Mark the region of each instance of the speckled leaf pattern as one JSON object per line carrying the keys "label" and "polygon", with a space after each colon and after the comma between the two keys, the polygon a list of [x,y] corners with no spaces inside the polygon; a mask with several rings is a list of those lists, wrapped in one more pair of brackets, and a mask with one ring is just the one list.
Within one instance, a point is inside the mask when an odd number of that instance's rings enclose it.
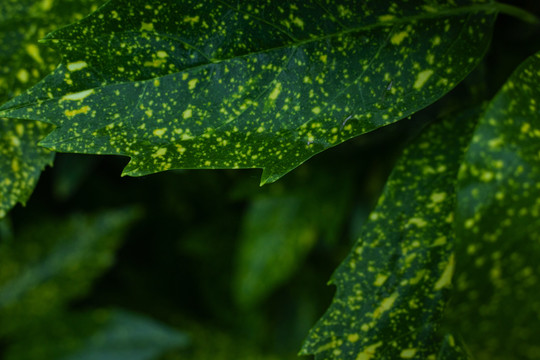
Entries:
{"label": "speckled leaf pattern", "polygon": [[[16,1],[2,0],[0,4],[0,104],[21,93],[55,68],[59,58],[52,50],[37,44],[38,40],[60,25],[68,23],[82,17],[81,12],[90,11],[92,4],[98,1],[50,0],[39,1],[33,0]],[[8,210],[19,202],[24,204],[31,194],[44,167],[52,164],[54,153],[36,145],[53,127],[45,123],[3,118],[0,118],[0,218],[4,217]]]}
{"label": "speckled leaf pattern", "polygon": [[518,68],[490,103],[476,130],[459,176],[459,182],[457,222],[458,240],[457,244],[456,289],[448,317],[453,326],[460,330],[477,359],[538,359],[540,351],[540,269],[538,261],[540,252],[540,52],[527,60]]}
{"label": "speckled leaf pattern", "polygon": [[449,91],[471,71],[482,57],[489,43],[496,7],[483,1],[463,0],[442,3],[426,0],[402,2],[373,0],[367,1],[256,1],[230,2],[224,1],[112,0],[86,20],[48,35],[47,43],[63,54],[63,65],[32,90],[3,107],[3,114],[18,118],[41,120],[59,126],[41,144],[56,151],[102,154],[120,154],[132,157],[123,174],[142,175],[175,168],[263,168],[262,183],[274,181],[315,154],[350,138],[403,118],[428,105]]}
{"label": "speckled leaf pattern", "polygon": [[337,292],[331,306],[311,331],[302,349],[303,354],[315,354],[315,359],[356,359],[360,360],[377,359],[424,359],[465,358],[454,337],[450,335],[444,340],[437,335],[437,325],[447,299],[448,289],[451,285],[455,259],[452,253],[453,235],[453,211],[455,204],[455,184],[460,163],[473,130],[477,111],[431,125],[411,144],[407,147],[394,169],[376,208],[371,214],[356,245],[334,274],[330,283],[337,285]]}
{"label": "speckled leaf pattern", "polygon": [[98,215],[86,215],[76,214],[66,219],[42,221],[31,224],[12,241],[0,241],[0,313],[1,330],[9,332],[52,314],[68,301],[86,292],[91,284],[92,280],[110,266],[114,260],[114,253],[120,244],[127,229],[139,216],[139,212],[132,208],[111,211],[104,211]]}

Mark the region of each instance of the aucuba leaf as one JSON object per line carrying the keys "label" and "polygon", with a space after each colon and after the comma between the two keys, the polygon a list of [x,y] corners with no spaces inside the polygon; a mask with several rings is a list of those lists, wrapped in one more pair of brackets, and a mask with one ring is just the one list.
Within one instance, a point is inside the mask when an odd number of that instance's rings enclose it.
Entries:
{"label": "aucuba leaf", "polygon": [[455,202],[455,185],[459,168],[474,127],[477,111],[470,111],[458,117],[432,124],[412,143],[408,146],[392,172],[377,206],[370,216],[356,245],[334,274],[330,282],[337,286],[337,293],[328,310],[311,331],[302,350],[302,354],[314,354],[316,359],[453,359],[466,358],[456,339],[450,334],[443,340],[436,331],[447,299],[455,262],[452,248],[454,240],[453,231],[453,217]]}
{"label": "aucuba leaf", "polygon": [[440,4],[425,0],[404,2],[384,1],[290,1],[286,3],[251,1],[229,3],[225,1],[111,0],[91,16],[78,23],[52,33],[44,40],[63,55],[62,65],[33,89],[2,107],[0,115],[48,122],[58,127],[40,144],[56,151],[124,155],[132,157],[123,174],[142,175],[175,168],[263,168],[262,183],[274,181],[312,156],[350,138],[404,118],[433,102],[450,90],[472,70],[486,51],[497,9],[493,2],[463,0]]}
{"label": "aucuba leaf", "polygon": [[540,268],[537,261],[540,256],[540,87],[540,53],[536,53],[519,66],[489,104],[478,125],[459,174],[458,203],[456,218],[456,228],[458,235],[456,245],[456,284],[451,307],[447,317],[454,330],[459,330],[477,359],[536,359],[540,353],[538,338],[540,331]]}

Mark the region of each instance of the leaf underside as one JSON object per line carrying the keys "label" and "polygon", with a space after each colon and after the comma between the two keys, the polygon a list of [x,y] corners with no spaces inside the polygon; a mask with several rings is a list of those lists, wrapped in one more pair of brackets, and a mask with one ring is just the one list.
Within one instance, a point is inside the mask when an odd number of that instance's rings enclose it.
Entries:
{"label": "leaf underside", "polygon": [[453,243],[453,212],[455,204],[455,184],[460,163],[474,127],[476,112],[471,112],[430,126],[407,148],[395,167],[376,208],[371,214],[356,245],[332,277],[331,283],[337,285],[337,293],[330,307],[310,333],[302,350],[302,354],[314,354],[316,359],[390,359],[409,358],[422,359],[467,358],[452,335],[448,335],[444,343],[437,333],[438,323],[445,305],[454,268]]}
{"label": "leaf underside", "polygon": [[291,1],[287,3],[248,1],[233,5],[223,1],[142,1],[112,0],[83,21],[51,33],[45,41],[63,55],[62,64],[36,87],[2,107],[0,115],[48,122],[58,127],[40,144],[57,151],[102,154],[118,154],[132,157],[123,174],[142,175],[175,168],[263,168],[262,183],[274,181],[315,154],[350,138],[404,118],[433,102],[450,90],[472,70],[486,51],[496,15],[490,3],[479,5],[470,0],[454,1],[452,5],[437,5],[429,1],[416,0],[398,5],[392,1]]}
{"label": "leaf underside", "polygon": [[538,263],[540,252],[540,112],[540,52],[524,62],[514,73],[491,102],[479,122],[459,175],[457,223],[458,239],[456,246],[457,263],[455,292],[447,318],[449,325],[462,333],[477,359],[537,359],[540,352],[538,337],[540,330],[540,291],[538,285],[540,270]]}

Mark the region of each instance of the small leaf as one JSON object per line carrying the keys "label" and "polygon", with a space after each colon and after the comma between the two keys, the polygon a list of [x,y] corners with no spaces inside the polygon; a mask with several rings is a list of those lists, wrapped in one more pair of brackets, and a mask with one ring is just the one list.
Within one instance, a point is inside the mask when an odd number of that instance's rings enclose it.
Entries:
{"label": "small leaf", "polygon": [[138,213],[132,209],[104,212],[97,216],[74,215],[66,221],[51,221],[29,225],[27,229],[16,237],[16,241],[0,242],[0,316],[0,333],[8,332],[60,309],[68,301],[85,293],[90,286],[93,279],[98,276],[112,264],[115,250],[119,245],[128,226],[138,217]]}
{"label": "small leaf", "polygon": [[537,359],[540,352],[538,337],[540,330],[540,268],[537,263],[540,255],[540,135],[540,52],[521,64],[491,102],[480,120],[459,175],[457,223],[458,239],[457,243],[456,290],[448,316],[448,323],[456,330],[461,331],[476,359]]}
{"label": "small leaf", "polygon": [[45,41],[63,54],[63,64],[33,89],[2,107],[1,115],[48,122],[58,126],[41,144],[57,151],[125,155],[132,157],[123,174],[142,175],[175,168],[263,168],[262,183],[274,181],[312,156],[350,138],[404,118],[430,104],[450,90],[472,70],[486,51],[497,9],[494,4],[471,0],[463,0],[440,6],[421,0],[397,3],[393,1],[344,1],[265,3],[254,1],[232,4],[222,1],[192,2],[188,1],[112,0],[83,21],[50,34]]}
{"label": "small leaf", "polygon": [[[455,201],[455,183],[460,163],[473,130],[475,111],[453,119],[431,125],[404,152],[394,169],[376,208],[371,214],[356,245],[336,271],[331,280],[337,287],[337,293],[329,309],[310,332],[302,350],[301,354],[315,354],[315,359],[398,359],[402,358],[435,359],[441,350],[442,339],[437,334],[437,324],[447,299],[447,289],[451,284],[454,264],[452,224]],[[449,341],[441,355],[456,347]]]}
{"label": "small leaf", "polygon": [[164,353],[173,349],[187,346],[188,340],[186,335],[174,329],[143,316],[121,310],[97,310],[92,312],[70,315],[64,315],[47,324],[42,328],[35,328],[22,335],[15,344],[10,346],[7,352],[6,360],[62,359],[67,360],[102,360],[106,359],[123,360],[147,360],[156,359]]}

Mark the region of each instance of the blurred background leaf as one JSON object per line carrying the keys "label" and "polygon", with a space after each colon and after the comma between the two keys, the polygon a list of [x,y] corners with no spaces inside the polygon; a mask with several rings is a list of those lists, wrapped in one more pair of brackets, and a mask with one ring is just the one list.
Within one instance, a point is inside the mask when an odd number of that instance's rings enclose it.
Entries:
{"label": "blurred background leaf", "polygon": [[19,334],[17,339],[7,352],[5,360],[13,360],[60,359],[67,360],[148,360],[157,358],[170,350],[185,347],[189,341],[186,335],[174,329],[140,315],[120,310],[93,310],[95,311],[73,314],[64,314],[42,324],[29,329],[23,334]]}
{"label": "blurred background leaf", "polygon": [[139,215],[134,209],[112,211],[104,211],[96,216],[74,215],[66,220],[41,219],[17,235],[13,241],[0,241],[0,317],[0,335],[23,329],[33,322],[41,321],[43,317],[54,318],[56,312],[62,311],[68,301],[85,294],[89,289],[93,280],[109,267],[114,261],[114,254],[123,239],[123,234]]}

